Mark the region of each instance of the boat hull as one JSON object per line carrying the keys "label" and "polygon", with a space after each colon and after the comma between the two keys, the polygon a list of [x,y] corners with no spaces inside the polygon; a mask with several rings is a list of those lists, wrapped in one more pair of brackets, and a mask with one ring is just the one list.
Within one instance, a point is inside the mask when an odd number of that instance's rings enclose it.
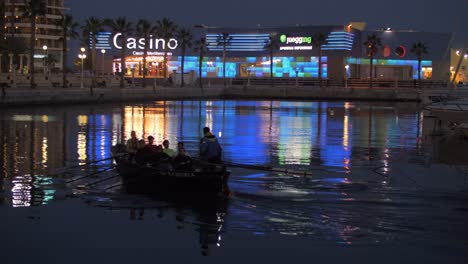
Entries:
{"label": "boat hull", "polygon": [[117,160],[117,168],[123,180],[123,186],[128,193],[161,194],[166,195],[185,196],[200,197],[226,195],[229,191],[227,183],[229,172],[224,169],[224,166],[210,166],[189,171],[174,171],[146,165],[141,165],[125,160]]}

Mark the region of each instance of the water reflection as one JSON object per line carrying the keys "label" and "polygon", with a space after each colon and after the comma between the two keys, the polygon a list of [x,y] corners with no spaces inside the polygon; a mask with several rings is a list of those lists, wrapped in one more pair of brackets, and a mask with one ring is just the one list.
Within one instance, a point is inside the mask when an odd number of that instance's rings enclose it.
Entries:
{"label": "water reflection", "polygon": [[11,190],[12,196],[12,207],[25,207],[34,206],[45,205],[54,198],[56,190],[52,188],[53,181],[51,177],[37,176],[26,175],[22,176],[14,176],[11,182],[13,186]]}
{"label": "water reflection", "polygon": [[122,210],[128,211],[128,216],[130,221],[145,221],[154,222],[155,224],[169,222],[171,227],[180,232],[187,230],[197,232],[193,239],[194,247],[198,246],[201,255],[208,256],[218,248],[223,247],[223,236],[225,232],[226,219],[229,212],[229,200],[185,199],[189,197],[163,196],[159,195],[153,196],[147,196],[127,195],[120,192],[117,197],[116,194],[96,195],[85,195],[85,198],[90,206],[105,208],[118,212]]}
{"label": "water reflection", "polygon": [[[1,132],[2,177],[9,178],[20,175],[38,175],[47,174],[55,168],[77,164],[83,164],[91,160],[100,160],[110,156],[110,148],[113,144],[127,140],[132,130],[136,131],[139,137],[155,136],[157,144],[168,138],[173,144],[178,141],[184,141],[190,154],[196,157],[198,150],[198,143],[203,126],[210,126],[219,139],[224,149],[224,159],[237,163],[294,166],[325,166],[348,173],[368,160],[377,159],[387,163],[399,155],[399,151],[415,150],[421,144],[418,140],[421,128],[420,113],[415,108],[365,103],[254,101],[168,101],[145,105],[108,105],[97,107],[69,108],[22,110],[10,110],[2,113]],[[109,160],[101,164],[110,164]]]}

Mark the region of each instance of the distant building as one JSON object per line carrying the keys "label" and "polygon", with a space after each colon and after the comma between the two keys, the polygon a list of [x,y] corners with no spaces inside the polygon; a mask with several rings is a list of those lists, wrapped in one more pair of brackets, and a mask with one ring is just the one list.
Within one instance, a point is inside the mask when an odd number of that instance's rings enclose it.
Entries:
{"label": "distant building", "polygon": [[[0,20],[0,26],[3,30],[0,33],[0,38],[3,37],[3,41],[7,43],[9,39],[18,39],[17,41],[23,42],[26,48],[24,51],[11,51],[5,50],[2,54],[2,72],[10,71],[14,64],[17,71],[21,72],[29,66],[29,47],[31,32],[30,20],[23,17],[22,7],[25,5],[26,0],[4,0],[4,14],[0,14],[4,18]],[[56,27],[56,22],[60,20],[63,15],[65,10],[67,10],[64,6],[64,0],[43,0],[46,4],[46,15],[37,18],[36,31],[36,38],[34,60],[36,70],[41,71],[44,69],[45,56],[52,56],[57,62],[51,67],[61,71],[62,65],[62,57],[61,30]]]}
{"label": "distant building", "polygon": [[[451,52],[451,62],[450,66],[451,78],[453,78],[453,76],[456,72],[458,73],[457,74],[455,78],[455,82],[458,83],[468,84],[468,52],[463,53],[463,48],[458,48],[460,49],[452,49]],[[457,68],[458,68],[458,72],[457,72]]]}
{"label": "distant building", "polygon": [[[223,76],[222,45],[219,44],[219,37],[224,33],[228,33],[230,39],[226,47],[226,78],[250,77],[270,77],[270,55],[266,46],[271,36],[278,45],[273,52],[273,76],[280,78],[317,78],[319,73],[319,49],[312,44],[314,34],[321,33],[326,36],[326,44],[322,45],[322,77],[334,80],[342,80],[346,77],[364,79],[369,78],[370,61],[363,43],[367,40],[368,35],[375,34],[381,39],[382,44],[374,55],[374,79],[389,80],[413,80],[418,78],[418,57],[410,51],[414,43],[422,41],[428,48],[428,53],[422,56],[422,79],[450,80],[450,34],[394,30],[390,28],[372,31],[364,29],[365,23],[358,23],[355,28],[351,25],[309,26],[237,28],[225,28],[198,26],[194,28],[194,39],[206,38],[208,51],[203,62],[202,77],[220,78]],[[172,39],[167,43],[163,40],[156,38],[150,40],[150,51],[147,61],[148,77],[163,77],[163,51],[166,46],[169,52],[168,73],[181,71],[181,50],[176,39]],[[126,76],[131,76],[132,70],[137,78],[143,72],[141,40],[132,37],[127,38]],[[121,35],[103,33],[99,35],[97,48],[119,49]],[[193,71],[198,74],[198,54],[192,49],[187,49],[184,68],[185,72]],[[121,61],[117,58],[114,62],[114,71],[119,72]]]}

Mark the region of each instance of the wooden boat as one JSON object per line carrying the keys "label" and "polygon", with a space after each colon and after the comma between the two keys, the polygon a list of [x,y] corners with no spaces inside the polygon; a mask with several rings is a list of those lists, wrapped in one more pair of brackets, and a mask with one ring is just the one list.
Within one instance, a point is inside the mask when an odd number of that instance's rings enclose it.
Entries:
{"label": "wooden boat", "polygon": [[451,122],[462,123],[468,121],[468,100],[455,100],[451,101],[441,102],[430,104],[425,108],[430,111],[432,115],[433,115],[442,120],[446,120]]}
{"label": "wooden boat", "polygon": [[223,164],[218,164],[208,163],[201,161],[194,161],[191,169],[185,170],[175,170],[170,162],[163,162],[156,164],[136,162],[135,159],[130,159],[126,153],[122,151],[115,151],[119,148],[113,148],[113,155],[117,165],[117,168],[123,180],[123,184],[126,190],[131,193],[143,193],[148,194],[152,193],[180,195],[184,196],[189,195],[193,197],[222,196],[229,194],[229,189],[227,184],[230,173]]}

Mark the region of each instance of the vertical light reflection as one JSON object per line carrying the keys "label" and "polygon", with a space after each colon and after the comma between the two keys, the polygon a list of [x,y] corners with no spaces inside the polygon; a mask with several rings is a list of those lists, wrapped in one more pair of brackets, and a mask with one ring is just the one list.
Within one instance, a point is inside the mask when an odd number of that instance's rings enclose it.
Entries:
{"label": "vertical light reflection", "polygon": [[305,113],[303,109],[310,108],[309,104],[296,102],[292,103],[289,102],[284,104],[293,111],[287,110],[280,118],[280,136],[278,141],[279,157],[280,164],[295,164],[310,165],[310,158],[312,143],[311,135],[313,132],[309,113]]}
{"label": "vertical light reflection", "polygon": [[32,196],[31,192],[32,188],[32,177],[29,175],[25,175],[23,176],[15,176],[12,180],[13,186],[11,190],[12,192],[12,207],[27,207],[31,206],[31,202]]}
{"label": "vertical light reflection", "polygon": [[117,144],[117,143],[121,143],[123,139],[120,138],[121,133],[122,121],[122,116],[119,114],[114,113],[112,116],[112,144],[113,146]]}
{"label": "vertical light reflection", "polygon": [[45,167],[47,167],[48,157],[48,141],[47,137],[43,137],[42,142],[42,165]]}
{"label": "vertical light reflection", "polygon": [[162,110],[160,108],[152,107],[146,109],[145,110],[145,131],[148,135],[146,136],[151,135],[155,138],[155,142],[156,144],[160,144],[164,138],[164,135],[165,137],[167,131],[166,131],[164,115],[165,111],[160,111]]}
{"label": "vertical light reflection", "polygon": [[349,155],[346,155],[349,151],[349,117],[350,113],[349,111],[350,105],[347,101],[344,105],[345,112],[343,122],[343,144],[344,154],[345,152],[344,163],[344,170],[345,168],[347,174],[350,173],[350,160]]}
{"label": "vertical light reflection", "polygon": [[349,126],[348,128],[349,122],[349,113],[345,112],[345,114],[343,124],[343,146],[345,151],[349,150],[348,149],[349,143]]}
{"label": "vertical light reflection", "polygon": [[208,127],[213,128],[213,102],[211,101],[206,101],[205,109],[205,126]]}
{"label": "vertical light reflection", "polygon": [[131,131],[135,131],[138,138],[139,137],[140,138],[144,136],[144,108],[141,106],[126,106],[124,109],[124,135],[126,140],[130,137]]}
{"label": "vertical light reflection", "polygon": [[87,137],[85,132],[79,132],[78,135],[77,144],[79,145],[77,146],[78,152],[78,157],[79,165],[85,164],[83,163],[86,162],[87,158],[86,149],[86,145]]}

